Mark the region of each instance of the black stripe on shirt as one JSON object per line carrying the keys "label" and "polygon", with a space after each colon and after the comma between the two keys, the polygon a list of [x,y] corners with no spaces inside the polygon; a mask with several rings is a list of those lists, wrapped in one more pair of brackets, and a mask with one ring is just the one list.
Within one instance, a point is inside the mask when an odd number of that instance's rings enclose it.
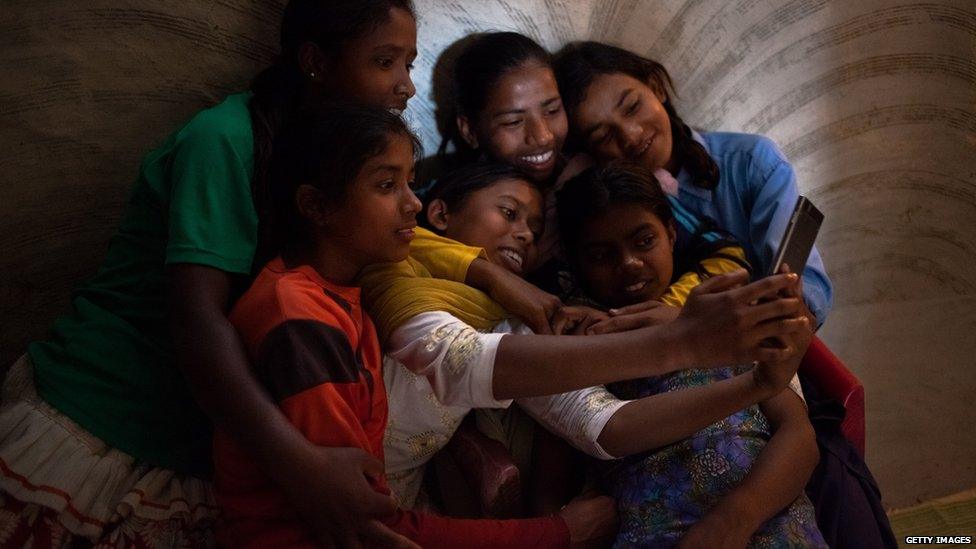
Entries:
{"label": "black stripe on shirt", "polygon": [[346,334],[338,328],[316,320],[286,320],[269,332],[262,343],[256,368],[258,378],[277,402],[323,383],[354,383],[359,381],[360,366]]}

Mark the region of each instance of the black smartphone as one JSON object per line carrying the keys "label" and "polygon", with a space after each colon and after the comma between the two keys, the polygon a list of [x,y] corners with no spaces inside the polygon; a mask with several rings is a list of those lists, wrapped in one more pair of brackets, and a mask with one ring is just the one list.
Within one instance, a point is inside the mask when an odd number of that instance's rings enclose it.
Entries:
{"label": "black smartphone", "polygon": [[822,213],[804,196],[799,197],[767,276],[776,274],[785,262],[790,268],[791,272],[802,273],[818,233],[824,217]]}

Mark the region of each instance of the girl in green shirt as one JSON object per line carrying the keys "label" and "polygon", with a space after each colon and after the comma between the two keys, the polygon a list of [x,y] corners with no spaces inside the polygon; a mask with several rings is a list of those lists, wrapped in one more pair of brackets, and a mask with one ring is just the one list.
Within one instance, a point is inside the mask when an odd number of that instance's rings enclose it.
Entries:
{"label": "girl in green shirt", "polygon": [[361,450],[319,448],[310,444],[292,427],[253,377],[240,340],[225,316],[256,265],[272,251],[268,235],[275,221],[267,214],[268,165],[278,126],[293,110],[348,98],[401,111],[415,91],[409,73],[416,54],[416,22],[411,0],[293,0],[286,6],[281,29],[281,57],[254,80],[252,88],[196,115],[144,159],[125,215],[97,275],[76,289],[69,312],[56,321],[46,340],[34,342],[9,371],[0,412],[0,506],[5,510],[0,525],[7,546],[68,544],[74,535],[111,546],[212,546],[211,526],[217,515],[209,480],[210,421],[247,448],[327,545],[355,546],[367,539],[380,545],[411,546],[376,520],[395,511],[393,500],[372,490],[365,478],[383,473],[382,463]]}

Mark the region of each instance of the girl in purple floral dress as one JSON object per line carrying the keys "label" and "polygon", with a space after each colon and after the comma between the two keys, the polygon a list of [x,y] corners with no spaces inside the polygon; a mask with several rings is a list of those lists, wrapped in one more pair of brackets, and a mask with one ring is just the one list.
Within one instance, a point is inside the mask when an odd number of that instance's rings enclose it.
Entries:
{"label": "girl in purple floral dress", "polygon": [[[602,485],[617,500],[621,526],[614,547],[827,547],[815,521],[814,510],[803,489],[819,458],[813,433],[800,393],[788,389],[757,405],[749,406],[679,442],[653,451],[610,462],[600,467]],[[590,168],[566,183],[558,198],[560,225],[568,259],[581,286],[591,298],[608,307],[664,307],[684,301],[675,297],[675,288],[687,284],[687,272],[673,280],[674,215],[662,190],[650,173],[632,165],[614,164],[601,168]],[[621,399],[634,399],[681,389],[686,398],[695,398],[694,388],[732,378],[751,366],[693,370],[613,384],[608,388]],[[779,344],[806,345],[809,329]],[[743,262],[742,248],[723,248],[730,261]],[[708,264],[700,261],[691,268],[701,280],[709,276]]]}

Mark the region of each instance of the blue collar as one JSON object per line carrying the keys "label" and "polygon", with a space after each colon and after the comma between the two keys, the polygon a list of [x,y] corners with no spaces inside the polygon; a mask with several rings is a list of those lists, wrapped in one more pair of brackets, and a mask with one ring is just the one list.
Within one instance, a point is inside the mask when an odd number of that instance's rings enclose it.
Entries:
{"label": "blue collar", "polygon": [[[685,168],[682,168],[676,178],[679,184],[679,191],[691,194],[701,199],[711,202],[713,198],[713,191],[693,185],[691,176]],[[701,135],[692,128],[692,135],[695,140],[704,147],[706,151],[710,154],[710,150],[707,144]]]}

